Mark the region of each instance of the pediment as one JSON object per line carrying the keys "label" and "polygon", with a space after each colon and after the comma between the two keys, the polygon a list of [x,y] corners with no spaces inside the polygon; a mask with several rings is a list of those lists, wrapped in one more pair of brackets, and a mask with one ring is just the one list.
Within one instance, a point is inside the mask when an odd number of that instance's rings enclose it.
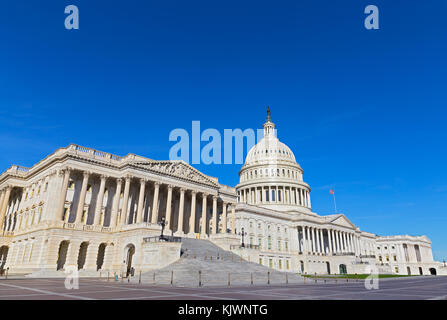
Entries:
{"label": "pediment", "polygon": [[140,162],[135,164],[155,172],[166,175],[177,177],[182,179],[186,179],[191,181],[204,184],[215,187],[219,186],[217,182],[202,173],[188,164],[182,161],[153,161],[149,162]]}
{"label": "pediment", "polygon": [[342,214],[334,218],[331,222],[332,224],[337,225],[344,227],[351,228],[356,228],[356,226],[347,218]]}

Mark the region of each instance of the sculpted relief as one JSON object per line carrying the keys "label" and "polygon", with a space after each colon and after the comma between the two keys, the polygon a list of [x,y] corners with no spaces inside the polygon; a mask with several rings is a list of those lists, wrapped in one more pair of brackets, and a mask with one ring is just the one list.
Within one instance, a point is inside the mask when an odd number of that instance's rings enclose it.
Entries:
{"label": "sculpted relief", "polygon": [[179,162],[159,161],[161,162],[157,162],[137,163],[146,168],[162,173],[176,176],[181,178],[185,178],[191,180],[213,186],[218,186],[215,182],[208,178],[204,176],[186,164]]}

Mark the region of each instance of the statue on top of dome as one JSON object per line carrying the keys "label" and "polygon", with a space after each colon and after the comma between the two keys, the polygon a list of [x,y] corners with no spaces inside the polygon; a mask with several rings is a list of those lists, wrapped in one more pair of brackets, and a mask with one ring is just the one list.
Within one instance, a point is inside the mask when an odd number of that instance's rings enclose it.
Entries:
{"label": "statue on top of dome", "polygon": [[270,122],[271,120],[271,114],[269,106],[267,106],[267,122]]}

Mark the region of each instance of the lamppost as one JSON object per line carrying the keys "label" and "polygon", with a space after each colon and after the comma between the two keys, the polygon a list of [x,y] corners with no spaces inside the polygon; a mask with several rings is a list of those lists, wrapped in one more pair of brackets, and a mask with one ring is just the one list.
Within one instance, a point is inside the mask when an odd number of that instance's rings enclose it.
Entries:
{"label": "lamppost", "polygon": [[238,234],[242,236],[242,240],[241,247],[244,248],[245,246],[244,240],[244,236],[248,234],[244,231],[244,227],[242,227],[241,230],[242,231]]}
{"label": "lamppost", "polygon": [[163,235],[164,229],[168,222],[168,220],[167,222],[163,216],[160,221],[158,223],[161,227],[162,228],[161,231],[160,240],[164,240],[164,236]]}

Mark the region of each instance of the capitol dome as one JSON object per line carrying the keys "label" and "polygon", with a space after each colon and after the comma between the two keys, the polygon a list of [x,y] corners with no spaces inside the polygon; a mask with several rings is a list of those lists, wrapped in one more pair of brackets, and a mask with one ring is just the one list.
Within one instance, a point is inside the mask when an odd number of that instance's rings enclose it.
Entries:
{"label": "capitol dome", "polygon": [[263,126],[264,130],[264,135],[260,141],[249,150],[244,164],[239,173],[240,179],[240,183],[236,186],[239,202],[260,206],[265,206],[276,210],[285,211],[292,211],[300,208],[310,210],[310,186],[303,181],[303,170],[296,161],[294,154],[288,146],[278,140],[276,134],[275,125],[271,120],[270,109],[267,107],[267,119]]}

